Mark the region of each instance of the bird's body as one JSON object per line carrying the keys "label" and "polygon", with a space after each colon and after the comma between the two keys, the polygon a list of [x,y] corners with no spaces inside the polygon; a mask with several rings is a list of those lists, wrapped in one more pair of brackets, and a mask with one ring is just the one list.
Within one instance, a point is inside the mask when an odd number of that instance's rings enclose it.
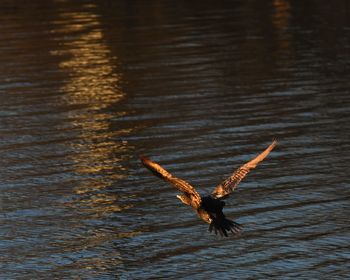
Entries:
{"label": "bird's body", "polygon": [[145,157],[141,157],[142,163],[157,176],[170,183],[183,193],[177,196],[183,203],[193,208],[201,219],[207,223],[209,223],[209,229],[210,233],[214,229],[215,233],[218,233],[222,236],[228,236],[226,232],[239,233],[241,230],[241,225],[226,218],[222,210],[225,205],[224,199],[228,197],[231,192],[237,187],[240,182],[247,174],[250,170],[256,167],[258,163],[262,161],[271,151],[276,145],[278,141],[274,140],[271,145],[255,158],[239,168],[228,178],[216,187],[210,195],[201,197],[192,185],[183,180],[173,176],[158,164]]}
{"label": "bird's body", "polygon": [[202,203],[201,207],[208,212],[212,213],[216,213],[221,212],[224,206],[225,206],[225,202],[221,200],[214,198],[213,197],[209,195],[209,196],[202,197]]}

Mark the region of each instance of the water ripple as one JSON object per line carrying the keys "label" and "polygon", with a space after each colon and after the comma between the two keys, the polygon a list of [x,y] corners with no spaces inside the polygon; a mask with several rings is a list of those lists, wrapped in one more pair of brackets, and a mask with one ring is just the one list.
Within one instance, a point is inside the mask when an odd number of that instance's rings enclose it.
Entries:
{"label": "water ripple", "polygon": [[[50,278],[123,279],[179,278],[300,279],[345,279],[349,274],[349,179],[349,76],[349,20],[344,3],[333,3],[331,8],[324,0],[316,5],[286,1],[201,3],[163,1],[152,3],[121,1],[68,2],[63,1],[23,3],[5,1],[0,4],[1,23],[0,116],[1,182],[0,186],[1,278]],[[276,136],[280,144],[259,167],[246,178],[227,202],[225,215],[244,225],[243,233],[224,240],[207,233],[207,225],[201,222],[193,211],[179,202],[176,189],[154,177],[140,165],[138,155],[149,155],[176,175],[191,182],[201,194],[207,194],[236,168],[258,154]]]}

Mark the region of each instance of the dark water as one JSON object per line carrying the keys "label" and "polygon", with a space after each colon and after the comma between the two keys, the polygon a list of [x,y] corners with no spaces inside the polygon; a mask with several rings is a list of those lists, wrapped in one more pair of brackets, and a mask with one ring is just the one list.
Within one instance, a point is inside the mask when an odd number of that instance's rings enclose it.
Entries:
{"label": "dark water", "polygon": [[[0,6],[0,179],[0,279],[140,279],[161,278],[180,279],[345,279],[350,277],[350,185],[349,180],[350,150],[350,3],[345,1],[48,1],[1,1]],[[227,202],[226,215],[244,225],[244,234],[226,239],[207,234],[207,226],[175,198],[177,191],[142,168],[138,160],[140,154],[150,155],[178,176],[188,180],[204,195],[237,167],[264,149],[275,136],[280,144],[261,165],[251,173]]]}

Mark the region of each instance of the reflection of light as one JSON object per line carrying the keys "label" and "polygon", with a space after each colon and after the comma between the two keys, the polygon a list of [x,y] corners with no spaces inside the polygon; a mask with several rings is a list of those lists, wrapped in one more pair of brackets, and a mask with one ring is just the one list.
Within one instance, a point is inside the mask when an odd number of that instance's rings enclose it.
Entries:
{"label": "reflection of light", "polygon": [[280,30],[282,30],[286,28],[289,22],[290,10],[290,5],[288,1],[286,0],[274,0],[273,3],[274,9],[275,7],[275,12],[273,20],[274,25]]}
{"label": "reflection of light", "polygon": [[80,202],[81,206],[85,206],[86,205],[88,206],[86,210],[86,212],[91,212],[96,215],[99,216],[106,214],[117,212],[127,209],[131,207],[131,205],[118,205],[118,197],[114,194],[98,193],[100,194],[96,194],[92,195],[85,199],[81,199]]}
{"label": "reflection of light", "polygon": [[[62,62],[59,66],[70,71],[71,79],[64,88],[64,92],[68,93],[67,100],[70,104],[88,105],[89,109],[97,110],[105,108],[114,103],[118,102],[123,97],[123,93],[117,88],[120,77],[114,73],[109,56],[108,50],[102,40],[102,34],[100,30],[93,29],[87,32],[83,32],[79,37],[72,41],[65,42],[64,46],[69,48],[70,59]],[[110,118],[110,115],[106,115],[105,118]],[[91,120],[94,120],[91,115]]]}
{"label": "reflection of light", "polygon": [[103,215],[107,213],[119,211],[131,207],[131,205],[118,206],[118,198],[112,193],[106,192],[102,195],[100,191],[126,176],[126,171],[121,164],[121,155],[129,148],[127,141],[115,141],[114,138],[127,134],[130,130],[123,130],[111,131],[110,126],[111,119],[117,114],[124,115],[123,111],[112,115],[107,109],[121,100],[124,94],[118,87],[121,77],[115,71],[114,67],[116,63],[103,39],[103,35],[97,15],[93,13],[93,8],[88,11],[80,12],[62,12],[53,23],[57,28],[51,32],[60,34],[61,44],[58,50],[54,50],[51,54],[60,56],[64,60],[58,66],[70,75],[62,89],[64,94],[63,99],[72,109],[67,113],[74,130],[79,132],[79,140],[72,143],[74,151],[71,156],[75,167],[75,171],[82,178],[80,185],[75,188],[75,193],[81,195],[78,205],[70,205],[95,215]]}
{"label": "reflection of light", "polygon": [[278,46],[279,50],[286,51],[290,52],[290,37],[287,31],[288,26],[290,17],[290,3],[286,0],[273,0],[273,5],[275,12],[272,21],[277,31],[278,37],[279,35]]}

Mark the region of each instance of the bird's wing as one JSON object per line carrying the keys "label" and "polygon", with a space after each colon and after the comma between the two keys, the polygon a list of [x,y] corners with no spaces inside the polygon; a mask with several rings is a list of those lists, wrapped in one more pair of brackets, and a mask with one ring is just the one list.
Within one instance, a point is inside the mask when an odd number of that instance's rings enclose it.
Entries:
{"label": "bird's wing", "polygon": [[167,171],[158,164],[155,162],[146,157],[141,156],[140,158],[144,166],[150,170],[153,174],[162,179],[170,183],[176,187],[176,188],[190,197],[191,201],[191,206],[197,209],[200,207],[201,202],[201,198],[197,191],[196,192],[195,188],[185,181],[176,177],[173,176]]}
{"label": "bird's wing", "polygon": [[274,140],[264,151],[252,160],[245,164],[239,168],[228,178],[216,187],[212,194],[213,197],[222,199],[227,197],[231,192],[233,192],[244,177],[249,173],[251,169],[254,169],[257,165],[259,163],[267,157],[267,156],[277,144],[277,140]]}

